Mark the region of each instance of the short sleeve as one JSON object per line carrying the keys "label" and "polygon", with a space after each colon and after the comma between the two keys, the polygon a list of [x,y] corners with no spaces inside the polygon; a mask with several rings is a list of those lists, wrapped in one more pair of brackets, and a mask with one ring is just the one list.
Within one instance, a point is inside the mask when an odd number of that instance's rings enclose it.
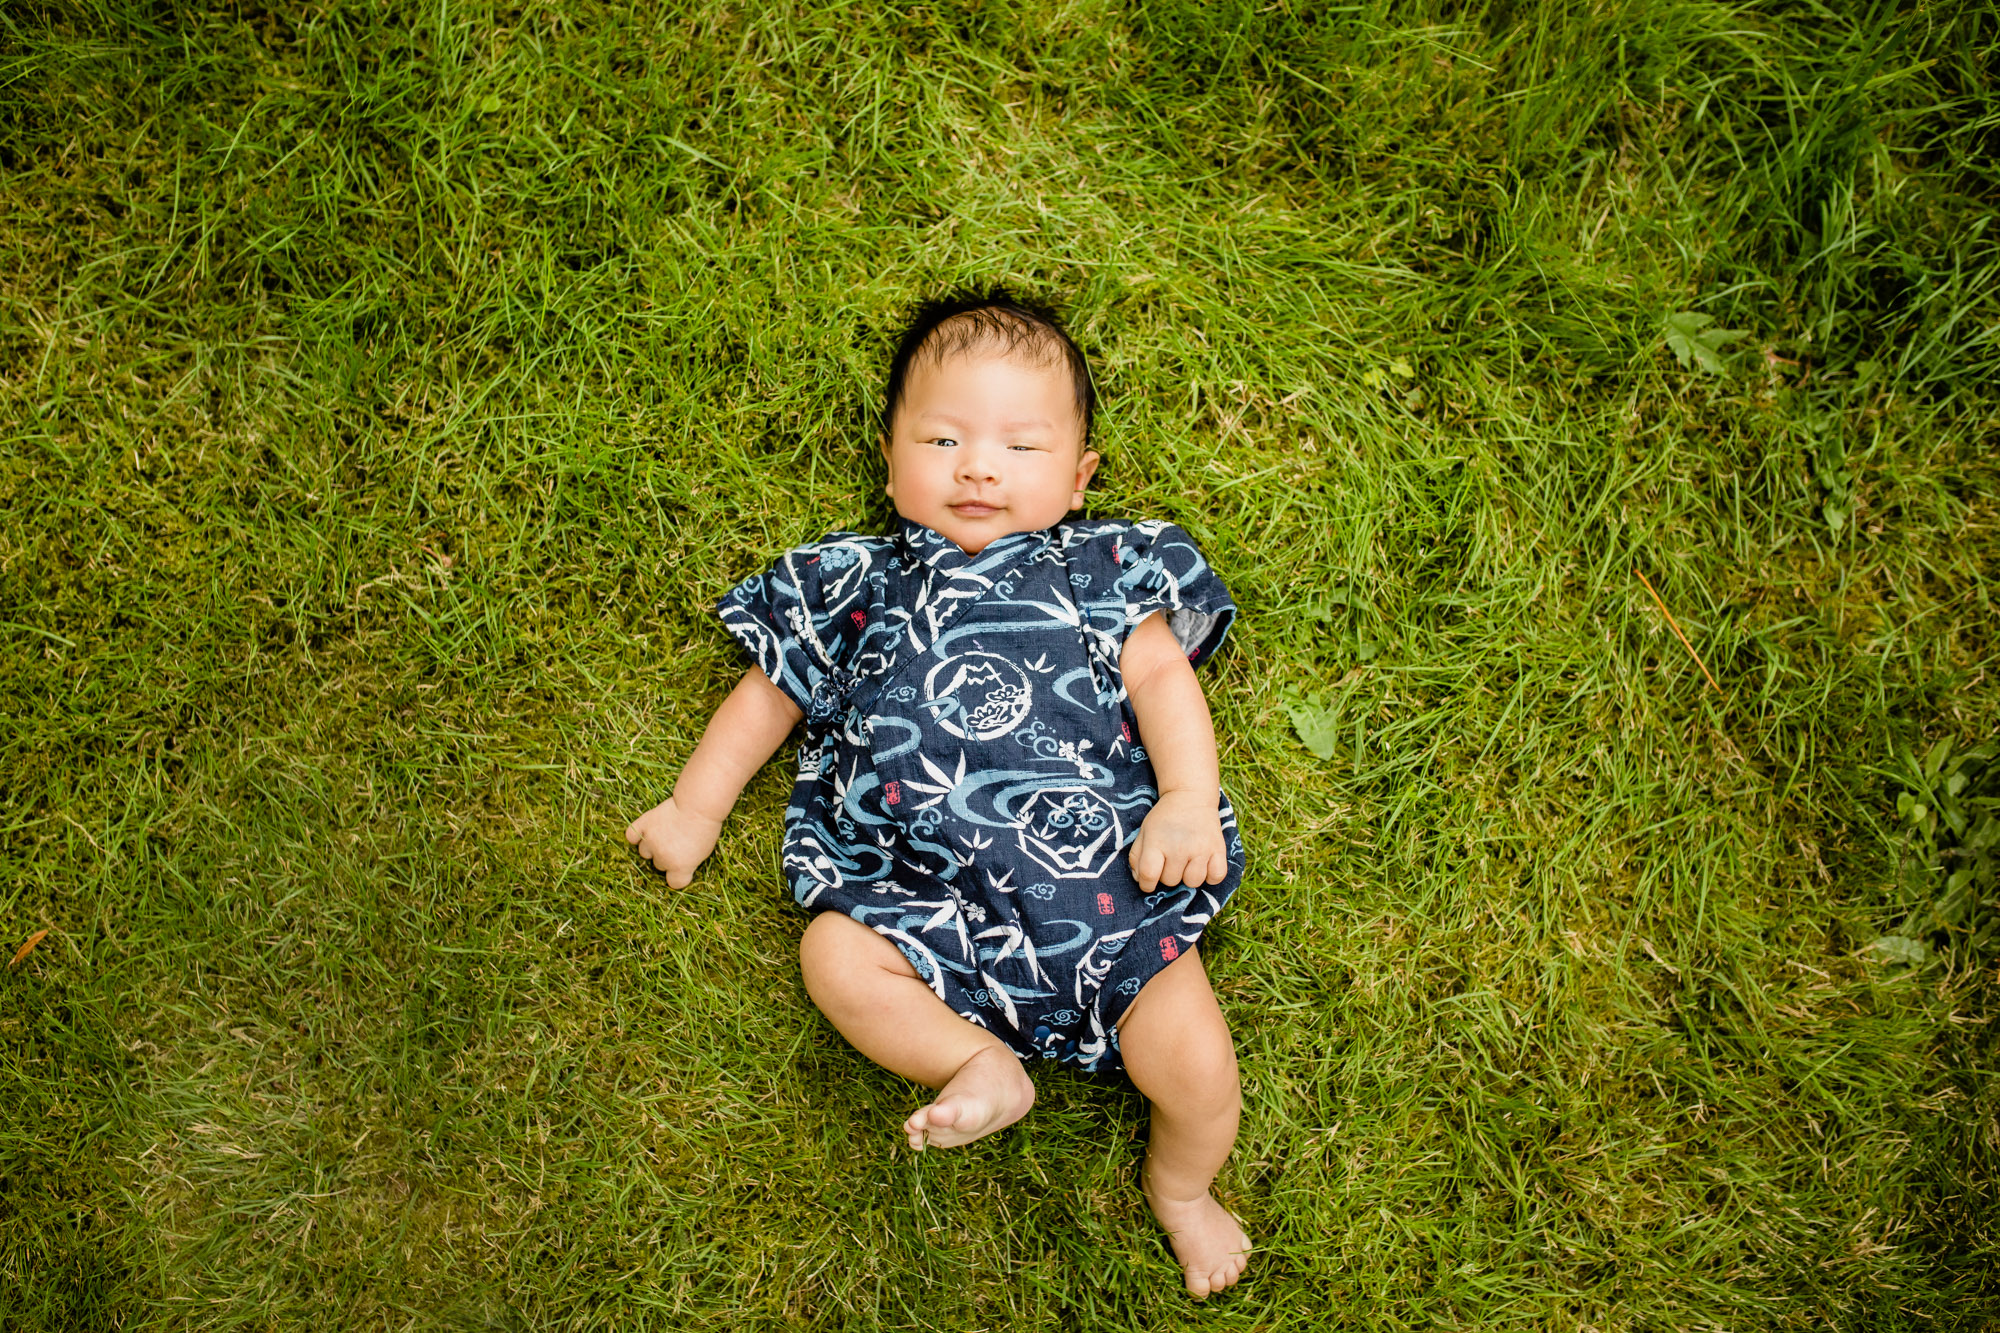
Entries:
{"label": "short sleeve", "polygon": [[816,543],[790,550],[767,571],[744,579],[721,598],[715,610],[725,629],[747,650],[761,671],[810,719],[819,720],[853,685],[848,666],[865,620],[867,573],[873,561],[872,539],[836,532]]}
{"label": "short sleeve", "polygon": [[1113,568],[1114,587],[1123,598],[1122,623],[1117,635],[1120,643],[1153,612],[1164,612],[1174,637],[1191,663],[1203,663],[1221,646],[1236,615],[1236,607],[1224,583],[1208,563],[1190,536],[1179,526],[1157,520],[1138,522],[1092,545],[1106,550]]}

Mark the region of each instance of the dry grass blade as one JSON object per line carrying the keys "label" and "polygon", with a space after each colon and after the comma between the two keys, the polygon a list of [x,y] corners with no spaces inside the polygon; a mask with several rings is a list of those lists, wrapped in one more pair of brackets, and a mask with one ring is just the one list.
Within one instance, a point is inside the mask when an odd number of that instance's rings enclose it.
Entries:
{"label": "dry grass blade", "polygon": [[1658,592],[1643,573],[1635,567],[1634,572],[1652,596],[1672,630],[1716,693],[1721,693],[1719,685],[1669,610]]}
{"label": "dry grass blade", "polygon": [[17,967],[27,957],[32,953],[37,946],[50,932],[46,928],[32,934],[14,953],[9,964],[10,969]]}

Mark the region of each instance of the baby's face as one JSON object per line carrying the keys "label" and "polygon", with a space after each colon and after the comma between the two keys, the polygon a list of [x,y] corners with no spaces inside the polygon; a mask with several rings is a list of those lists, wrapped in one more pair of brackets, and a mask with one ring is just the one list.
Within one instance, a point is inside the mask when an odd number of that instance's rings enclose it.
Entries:
{"label": "baby's face", "polygon": [[1000,536],[1050,527],[1083,502],[1083,492],[1098,463],[1098,455],[1083,448],[1082,429],[1069,372],[1061,362],[1046,366],[993,352],[974,351],[937,360],[922,358],[911,368],[884,452],[888,463],[887,491],[900,515],[935,530],[972,555]]}

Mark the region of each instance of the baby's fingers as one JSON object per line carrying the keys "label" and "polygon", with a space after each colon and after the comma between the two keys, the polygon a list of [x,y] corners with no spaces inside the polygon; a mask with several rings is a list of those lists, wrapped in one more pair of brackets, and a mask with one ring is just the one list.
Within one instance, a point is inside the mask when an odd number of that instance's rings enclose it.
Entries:
{"label": "baby's fingers", "polygon": [[1223,882],[1228,877],[1229,865],[1225,852],[1218,851],[1211,854],[1207,862],[1207,870],[1206,883],[1211,885]]}
{"label": "baby's fingers", "polygon": [[1160,881],[1165,862],[1163,854],[1146,840],[1142,831],[1141,837],[1136,841],[1130,859],[1131,870],[1142,892],[1151,893]]}
{"label": "baby's fingers", "polygon": [[1163,867],[1159,878],[1161,883],[1169,888],[1191,883],[1192,860],[1177,849],[1163,858]]}

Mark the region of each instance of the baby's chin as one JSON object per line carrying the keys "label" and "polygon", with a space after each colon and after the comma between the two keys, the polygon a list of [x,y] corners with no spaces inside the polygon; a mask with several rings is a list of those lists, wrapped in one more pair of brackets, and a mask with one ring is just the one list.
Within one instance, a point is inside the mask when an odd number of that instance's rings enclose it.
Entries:
{"label": "baby's chin", "polygon": [[967,517],[957,515],[924,517],[899,511],[901,517],[932,529],[953,542],[968,555],[977,555],[988,545],[1010,535],[1044,530],[1061,522],[1073,511],[1066,510],[1042,521],[1038,515],[1024,515],[1012,510],[999,510]]}

